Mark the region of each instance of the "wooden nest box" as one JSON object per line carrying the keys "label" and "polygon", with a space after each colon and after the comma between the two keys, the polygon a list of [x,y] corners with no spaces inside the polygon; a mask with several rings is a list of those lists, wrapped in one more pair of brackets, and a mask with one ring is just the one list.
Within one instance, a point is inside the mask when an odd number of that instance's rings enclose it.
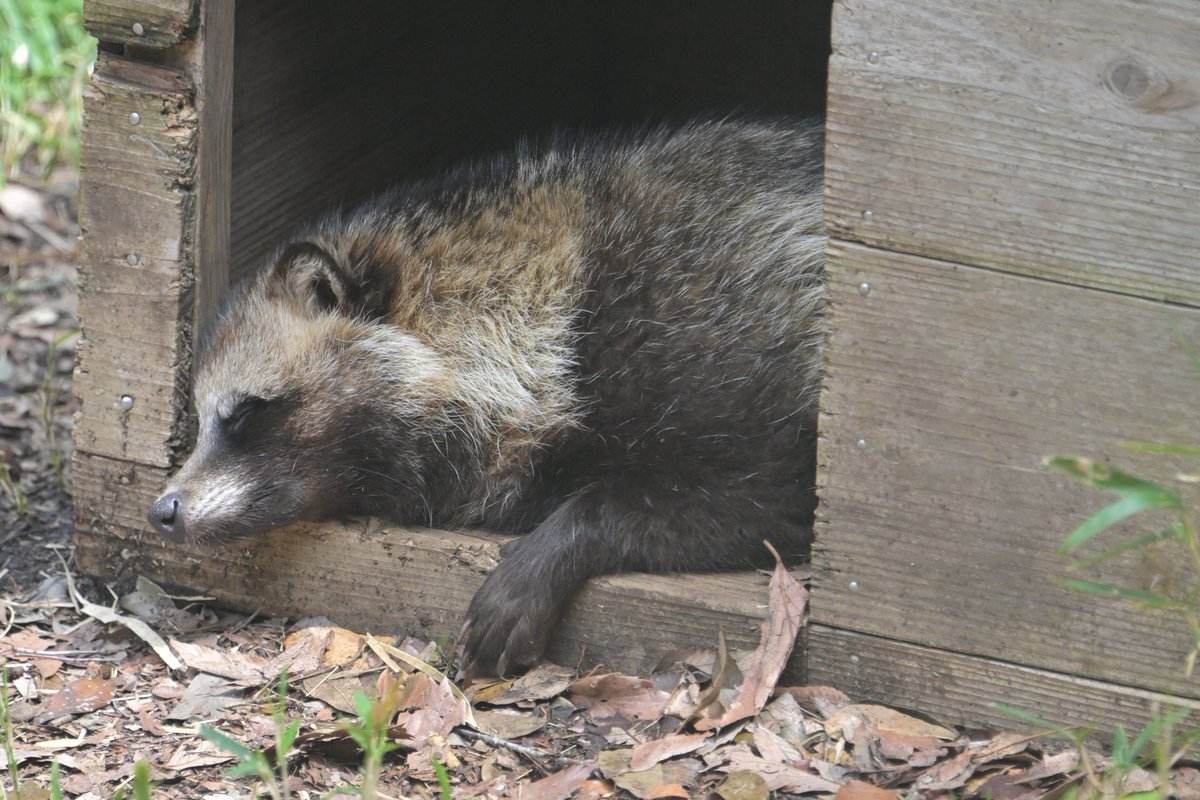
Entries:
{"label": "wooden nest box", "polygon": [[[838,686],[858,698],[917,708],[954,723],[1013,722],[988,707],[992,701],[1030,709],[1066,724],[1134,722],[1166,695],[1196,706],[1200,685],[1182,672],[1191,637],[1181,620],[1061,588],[1055,548],[1069,530],[1107,499],[1041,467],[1046,453],[1086,454],[1168,479],[1180,466],[1117,447],[1131,438],[1197,444],[1196,377],[1178,337],[1200,344],[1200,19],[1192,0],[1013,0],[835,0],[823,0],[544,2],[363,3],[205,0],[86,0],[86,25],[103,43],[85,103],[82,188],[80,412],[74,468],[78,561],[86,572],[111,579],[140,575],[203,592],[237,608],[298,616],[323,614],[355,628],[438,637],[455,633],[469,597],[496,559],[496,541],[483,534],[390,529],[377,522],[295,527],[252,541],[187,548],[158,541],[144,515],[189,446],[188,398],[193,337],[235,279],[259,264],[280,237],[318,211],[447,164],[505,149],[523,134],[728,114],[827,113],[829,347],[822,410],[819,511],[811,620],[793,677]],[[720,628],[736,647],[754,644],[765,601],[764,578],[741,575],[669,577],[625,576],[595,580],[573,601],[552,657],[644,671],[675,646],[713,646]],[[1186,577],[1176,563],[1133,552],[1099,567],[1097,577],[1160,587]]]}

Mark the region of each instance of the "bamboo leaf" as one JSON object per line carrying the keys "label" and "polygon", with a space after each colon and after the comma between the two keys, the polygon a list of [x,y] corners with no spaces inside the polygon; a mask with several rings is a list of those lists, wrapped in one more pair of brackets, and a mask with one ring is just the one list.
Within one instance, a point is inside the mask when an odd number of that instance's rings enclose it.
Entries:
{"label": "bamboo leaf", "polygon": [[1137,477],[1088,458],[1068,456],[1051,456],[1043,459],[1044,464],[1091,486],[1125,497],[1145,497],[1149,503],[1151,498],[1162,507],[1181,508],[1181,502],[1177,493],[1155,483]]}

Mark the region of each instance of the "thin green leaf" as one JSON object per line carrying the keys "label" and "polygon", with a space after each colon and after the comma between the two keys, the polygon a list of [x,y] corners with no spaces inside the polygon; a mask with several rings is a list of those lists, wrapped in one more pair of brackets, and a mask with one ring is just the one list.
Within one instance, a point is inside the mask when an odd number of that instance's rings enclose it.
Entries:
{"label": "thin green leaf", "polygon": [[151,790],[150,767],[146,761],[139,761],[135,763],[134,780],[134,796],[135,800],[151,800]]}
{"label": "thin green leaf", "polygon": [[222,750],[236,757],[243,762],[252,759],[256,752],[214,728],[201,725],[200,730],[201,736]]}
{"label": "thin green leaf", "polygon": [[1180,502],[1177,494],[1161,490],[1155,486],[1156,491],[1125,495],[1119,500],[1095,513],[1076,528],[1061,544],[1058,549],[1060,554],[1067,555],[1106,529],[1129,517],[1145,511],[1157,508],[1179,508]]}
{"label": "thin green leaf", "polygon": [[60,766],[56,757],[51,763],[51,785],[50,790],[51,796],[51,800],[65,800],[61,786],[60,775]]}
{"label": "thin green leaf", "polygon": [[1117,597],[1136,602],[1148,608],[1173,608],[1184,607],[1183,603],[1166,596],[1142,590],[1110,584],[1076,580],[1064,580],[1060,583],[1067,588],[1078,591],[1104,596]]}
{"label": "thin green leaf", "polygon": [[1175,504],[1179,505],[1178,496],[1172,491],[1152,482],[1137,477],[1088,458],[1069,456],[1050,456],[1043,459],[1044,464],[1091,486],[1122,496],[1149,495],[1159,495],[1174,499]]}
{"label": "thin green leaf", "polygon": [[284,754],[290,752],[300,728],[300,721],[296,720],[289,725],[282,733],[279,740],[278,747],[279,751]]}
{"label": "thin green leaf", "polygon": [[1195,446],[1166,444],[1140,441],[1122,442],[1121,447],[1131,451],[1170,455],[1180,455],[1192,457],[1200,457],[1200,447]]}
{"label": "thin green leaf", "polygon": [[453,796],[453,792],[448,773],[444,765],[436,757],[432,757],[432,765],[437,777],[440,789],[440,800],[452,800]]}
{"label": "thin green leaf", "polygon": [[1037,716],[1029,712],[1001,703],[990,703],[988,707],[1032,725],[1050,730],[1063,737],[1069,739],[1073,738],[1071,732],[1059,724]]}
{"label": "thin green leaf", "polygon": [[1128,746],[1129,743],[1127,733],[1122,725],[1117,725],[1113,733],[1113,737],[1111,749],[1113,764],[1126,764],[1129,757]]}
{"label": "thin green leaf", "polygon": [[254,775],[266,778],[269,778],[271,774],[270,766],[265,757],[258,753],[254,753],[254,757],[244,760],[227,770],[226,775],[233,778],[242,777],[249,775]]}
{"label": "thin green leaf", "polygon": [[354,701],[361,721],[365,725],[370,723],[372,716],[373,704],[370,698],[364,692],[358,691],[354,695]]}
{"label": "thin green leaf", "polygon": [[1186,537],[1186,530],[1181,523],[1175,523],[1170,527],[1156,532],[1134,537],[1118,544],[1102,552],[1072,564],[1071,569],[1086,569],[1128,551],[1146,546],[1154,542],[1169,538],[1178,538],[1182,539]]}

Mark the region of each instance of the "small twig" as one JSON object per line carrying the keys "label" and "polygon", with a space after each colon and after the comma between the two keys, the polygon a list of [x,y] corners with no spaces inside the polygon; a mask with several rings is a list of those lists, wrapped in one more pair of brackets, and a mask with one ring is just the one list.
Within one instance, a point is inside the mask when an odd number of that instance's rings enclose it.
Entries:
{"label": "small twig", "polygon": [[532,763],[536,769],[544,775],[549,775],[551,771],[542,761],[547,761],[556,763],[560,760],[554,753],[538,748],[522,745],[498,736],[464,728],[458,728],[457,733],[467,738],[479,740],[496,747],[501,747],[507,749],[524,757]]}
{"label": "small twig", "polygon": [[63,567],[69,594],[79,612],[107,624],[121,624],[148,644],[171,670],[181,670],[185,667],[172,652],[166,642],[148,625],[142,620],[120,614],[110,608],[89,602],[81,597],[77,592],[69,569],[61,554],[56,553]]}

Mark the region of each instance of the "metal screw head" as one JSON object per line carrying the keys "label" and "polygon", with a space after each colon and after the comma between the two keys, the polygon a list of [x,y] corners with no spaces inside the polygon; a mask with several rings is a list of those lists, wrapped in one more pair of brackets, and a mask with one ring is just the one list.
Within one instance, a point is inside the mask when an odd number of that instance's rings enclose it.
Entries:
{"label": "metal screw head", "polygon": [[864,281],[860,283],[858,288],[861,295],[868,295],[871,289],[870,283]]}
{"label": "metal screw head", "polygon": [[856,654],[851,654],[849,658],[850,662],[857,665],[860,661],[860,657]]}
{"label": "metal screw head", "polygon": [[141,37],[144,33],[144,26],[139,22],[134,22],[131,27],[134,34]]}
{"label": "metal screw head", "polygon": [[139,262],[138,256],[134,253],[129,253],[125,258],[126,263],[131,266],[136,266]]}
{"label": "metal screw head", "polygon": [[867,448],[867,443],[865,439],[858,439],[857,444],[858,448],[863,449]]}
{"label": "metal screw head", "polygon": [[848,587],[851,591],[855,591],[859,589],[859,584],[857,580],[852,580],[848,583]]}
{"label": "metal screw head", "polygon": [[129,120],[130,124],[135,125],[139,125],[141,118],[139,112],[132,112],[129,116]]}
{"label": "metal screw head", "polygon": [[876,65],[880,63],[881,55],[876,51],[872,51],[868,53],[867,59],[868,63],[872,65]]}
{"label": "metal screw head", "polygon": [[132,408],[134,404],[134,398],[130,395],[126,394],[121,396],[119,403],[120,407],[124,410],[128,410]]}
{"label": "metal screw head", "polygon": [[873,211],[869,209],[865,209],[867,210],[862,211],[862,218],[866,221],[870,222],[873,218]]}

